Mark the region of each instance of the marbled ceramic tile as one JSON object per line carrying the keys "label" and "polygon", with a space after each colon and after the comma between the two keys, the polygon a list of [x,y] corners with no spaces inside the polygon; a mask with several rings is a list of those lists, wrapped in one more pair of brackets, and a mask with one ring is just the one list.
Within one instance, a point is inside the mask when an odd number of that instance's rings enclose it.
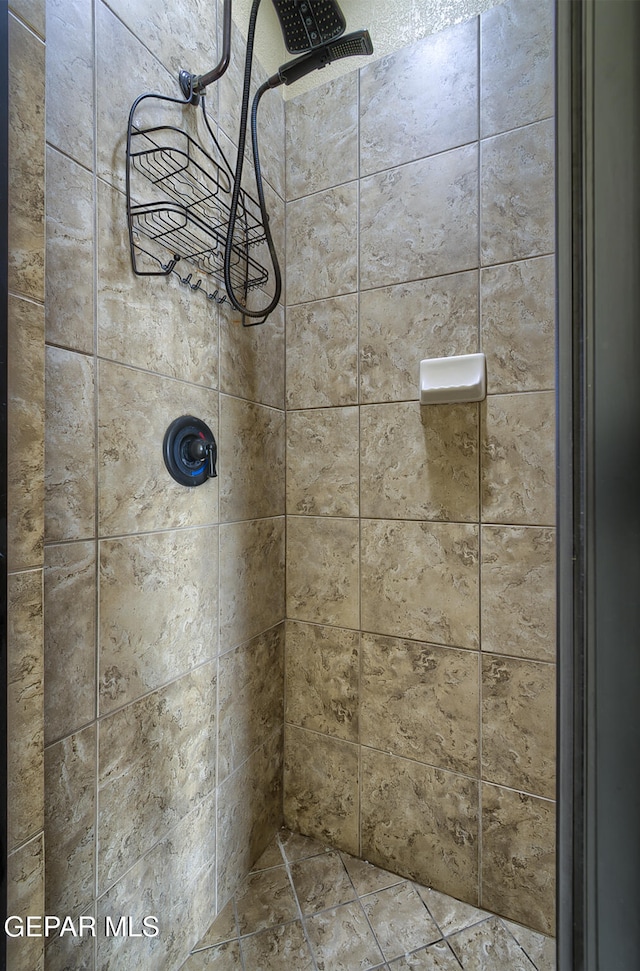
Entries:
{"label": "marbled ceramic tile", "polygon": [[170,278],[133,276],[125,212],[125,196],[101,181],[98,186],[97,285],[97,339],[99,356],[207,387],[216,387],[218,383],[218,317],[216,304],[182,286],[175,274]]}
{"label": "marbled ceramic tile", "polygon": [[288,408],[308,408],[356,404],[358,399],[357,378],[358,346],[358,298],[354,293],[287,308],[286,399]]}
{"label": "marbled ceramic tile", "polygon": [[[46,84],[47,88],[46,115],[47,141],[90,170],[93,168],[94,95],[93,72],[94,68],[92,6],[90,0],[46,0],[47,40],[46,63]],[[47,176],[47,191],[49,191],[49,176]]]}
{"label": "marbled ceramic tile", "polygon": [[[251,319],[262,327],[260,321],[266,309],[271,306],[276,293],[276,266],[280,267],[281,289],[278,306],[271,313],[280,312],[283,304],[286,291],[285,283],[288,269],[285,262],[286,212],[285,203],[267,182],[263,182],[263,190],[270,231],[275,252],[275,261],[266,240],[251,245],[250,258],[256,265],[250,264],[251,278],[259,279],[268,273],[262,285],[250,288],[246,298],[246,309],[260,315]],[[241,277],[234,291],[236,299],[240,298],[240,302],[244,307],[244,278]],[[247,168],[246,178],[251,189],[256,195],[254,170],[252,166]],[[253,210],[256,221],[262,219],[257,206]],[[241,246],[244,230],[240,224],[238,231]]]}
{"label": "marbled ceramic tile", "polygon": [[442,936],[417,892],[410,884],[405,883],[369,895],[362,899],[361,903],[386,959],[390,960],[422,946],[439,940]]}
{"label": "marbled ceramic tile", "polygon": [[220,526],[220,650],[224,652],[282,621],[285,613],[284,594],[285,549],[284,536],[284,517],[229,524]]}
{"label": "marbled ceramic tile", "polygon": [[390,971],[459,971],[460,965],[446,941],[440,941],[390,962],[389,967]]}
{"label": "marbled ceramic tile", "polygon": [[335,296],[355,291],[357,287],[357,183],[348,183],[287,204],[287,244],[286,251],[287,283],[286,292],[287,304],[293,304]]}
{"label": "marbled ceramic tile", "polygon": [[[211,917],[215,910],[216,888],[216,857],[217,847],[213,831],[203,833],[203,839],[199,851],[195,849],[192,874],[197,873],[196,878],[189,883],[189,876],[185,882],[189,890],[194,896],[190,906],[187,902],[182,918],[186,922],[184,927],[178,926],[178,934],[183,935],[181,944],[182,950],[180,960],[184,960],[185,955],[210,924]],[[205,801],[203,818],[213,827],[215,823],[215,812],[213,808],[213,799]],[[209,859],[201,865],[208,853]],[[191,905],[191,914],[188,913]]]}
{"label": "marbled ceramic tile", "polygon": [[292,516],[287,519],[287,554],[286,558],[287,616],[293,619],[354,629],[358,628],[358,520],[352,519],[320,518]]}
{"label": "marbled ceramic tile", "polygon": [[556,971],[556,943],[553,938],[543,935],[517,924],[504,920],[503,922],[530,959],[538,971]]}
{"label": "marbled ceramic tile", "polygon": [[[249,282],[256,281],[256,285],[245,289],[245,268],[234,259],[231,272],[231,286],[236,300],[249,311],[259,315],[248,320],[248,324],[254,323],[260,326],[266,309],[270,307],[276,294],[277,270],[279,266],[282,287],[277,306],[271,313],[279,312],[284,301],[287,266],[284,258],[286,210],[284,201],[264,178],[262,186],[271,236],[275,253],[272,254],[266,239],[253,241],[250,247]],[[257,203],[250,202],[258,195],[253,158],[245,160],[242,179],[249,195],[244,197],[250,221],[255,220],[258,224],[262,223],[262,216]],[[221,134],[220,145],[235,172],[237,154],[235,145]],[[234,235],[235,244],[243,250],[245,229],[243,220],[238,218]],[[232,317],[240,320],[240,312],[228,303],[221,305],[224,312],[230,312]],[[259,140],[262,145],[262,134],[265,122],[260,121]],[[223,198],[223,204],[228,207],[229,203]],[[280,161],[284,162],[280,148]],[[221,262],[225,253],[221,252],[220,257]],[[224,279],[223,273],[220,277],[221,284]],[[223,293],[228,291],[226,284]]]}
{"label": "marbled ceramic tile", "polygon": [[358,895],[363,896],[404,882],[402,877],[369,863],[346,854],[342,854],[343,861]]}
{"label": "marbled ceramic tile", "polygon": [[[97,175],[100,179],[123,190],[125,185],[127,123],[129,112],[135,99],[144,92],[156,92],[174,97],[180,97],[176,77],[166,70],[147,48],[104,3],[95,10],[96,54]],[[136,114],[137,126],[143,128],[152,125],[175,125],[182,128],[187,119],[195,118],[192,106],[184,107],[146,99]],[[120,224],[126,228],[126,208],[123,196]],[[157,279],[156,284],[162,287],[164,282]]]}
{"label": "marbled ceramic tile", "polygon": [[277,840],[288,863],[294,863],[321,854],[331,851],[331,847],[326,842],[317,840],[300,834],[283,827],[277,835]]}
{"label": "marbled ceramic tile", "polygon": [[463,900],[478,903],[478,783],[461,776],[412,761],[398,758],[364,748],[362,754],[361,855],[372,863],[390,869]]}
{"label": "marbled ceramic tile", "polygon": [[488,781],[550,798],[555,796],[556,736],[556,665],[491,655],[482,655],[482,778]]}
{"label": "marbled ceramic tile", "polygon": [[217,654],[218,539],[217,526],[191,530],[179,530],[100,541],[99,634],[99,707],[102,714],[128,703],[191,669]]}
{"label": "marbled ceramic tile", "polygon": [[212,969],[216,971],[239,971],[242,967],[239,940],[233,940],[191,954],[182,967],[181,971],[208,971]]}
{"label": "marbled ceramic tile", "polygon": [[241,764],[257,748],[283,724],[284,625],[280,625],[259,635],[248,642],[221,656],[219,663],[218,714],[219,719],[218,768],[220,779],[224,778]]}
{"label": "marbled ceramic tile", "polygon": [[482,791],[482,904],[484,908],[523,924],[544,934],[552,934],[555,926],[555,806],[553,802],[483,783]]}
{"label": "marbled ceramic tile", "polygon": [[478,521],[478,410],[475,404],[454,404],[445,408],[423,407],[417,402],[398,403],[366,406],[360,409],[360,466],[362,515],[366,518],[440,520],[463,522]]}
{"label": "marbled ceramic tile", "polygon": [[280,305],[262,326],[243,327],[239,316],[225,304],[220,310],[220,388],[225,393],[237,395],[277,408],[284,408],[285,362],[284,310]]}
{"label": "marbled ceramic tile", "polygon": [[286,163],[286,150],[285,146],[286,130],[285,102],[281,93],[274,90],[272,95],[261,100],[258,118],[258,135],[260,160],[263,180],[268,185],[272,187],[281,199],[285,199]]}
{"label": "marbled ceramic tile", "polygon": [[433,646],[412,641],[362,634],[362,672],[360,708],[360,732],[362,744],[390,753],[471,775],[478,775],[478,760],[479,678],[477,653]]}
{"label": "marbled ceramic tile", "polygon": [[252,871],[257,871],[270,868],[276,866],[281,866],[285,860],[278,838],[277,834],[268,845],[264,851],[255,862],[252,867]]}
{"label": "marbled ceramic tile", "polygon": [[476,971],[492,971],[499,968],[507,968],[511,971],[534,971],[534,966],[504,926],[501,921],[494,917],[485,922],[459,932],[448,939],[449,943],[463,967],[472,968]]}
{"label": "marbled ceramic tile", "polygon": [[481,641],[483,650],[499,654],[505,654],[552,662],[556,657],[555,528],[483,526],[481,530],[481,581],[482,595],[481,618]]}
{"label": "marbled ceramic tile", "polygon": [[9,851],[39,832],[43,825],[44,801],[43,711],[44,692],[42,570],[9,575],[7,591],[7,722],[8,730],[7,775],[8,807],[7,844]]}
{"label": "marbled ceramic tile", "polygon": [[211,479],[196,489],[182,486],[171,477],[164,463],[162,445],[165,432],[173,420],[183,415],[192,415],[204,420],[216,437],[218,433],[218,394],[214,392],[101,360],[99,367],[99,447],[98,492],[99,528],[101,536],[216,522],[218,511],[218,479]]}
{"label": "marbled ceramic tile", "polygon": [[286,102],[286,175],[287,201],[354,180],[358,175],[358,74],[353,71]]}
{"label": "marbled ceramic tile", "polygon": [[50,346],[46,350],[45,495],[45,536],[48,542],[89,538],[95,534],[95,375],[93,359],[78,353]]}
{"label": "marbled ceramic tile", "polygon": [[435,33],[408,47],[404,48],[361,68],[361,170],[364,175],[450,149],[477,139],[478,129],[478,28],[476,19]]}
{"label": "marbled ceramic tile", "polygon": [[509,0],[483,13],[480,18],[481,30],[481,136],[485,137],[552,116],[554,110],[554,6],[550,0]]}
{"label": "marbled ceramic tile", "polygon": [[[42,833],[7,856],[7,914],[18,916],[25,920],[28,915],[43,915],[45,911],[44,891],[45,879],[45,857],[44,838]],[[14,971],[44,971],[44,939],[36,937],[9,937],[6,943],[6,953],[7,967]]]}
{"label": "marbled ceramic tile", "polygon": [[482,475],[481,479],[482,519],[485,523],[531,524],[553,526],[555,522],[555,399],[553,392],[537,392],[528,394],[489,396],[481,407],[481,423]]}
{"label": "marbled ceramic tile", "polygon": [[358,409],[353,407],[324,409],[290,412],[287,418],[287,512],[294,515],[357,516],[359,507],[359,470],[357,445],[359,436]]}
{"label": "marbled ceramic tile", "polygon": [[555,243],[555,131],[553,118],[485,140],[481,143],[481,227],[480,244],[481,262],[483,266],[524,259],[553,252]]}
{"label": "marbled ceramic tile", "polygon": [[487,358],[487,385],[489,393],[497,393],[553,389],[555,382],[555,260],[551,255],[483,269],[481,273],[481,346]]}
{"label": "marbled ceramic tile", "polygon": [[10,295],[8,299],[8,395],[7,430],[8,440],[7,463],[7,526],[10,539],[8,554],[8,569],[12,572],[42,565],[44,530],[44,434],[45,430],[44,373],[44,313],[42,307],[28,301]]}
{"label": "marbled ceramic tile", "polygon": [[96,599],[96,562],[94,541],[49,546],[45,549],[44,600],[46,623],[44,634],[45,642],[45,740],[47,744],[77,730],[95,717]]}
{"label": "marbled ceramic tile", "polygon": [[477,178],[477,147],[472,145],[413,162],[360,180],[360,275],[362,290],[474,268],[478,265],[477,232],[478,217]]}
{"label": "marbled ceramic tile", "polygon": [[223,522],[260,518],[285,514],[285,431],[284,412],[226,395],[220,395],[220,434],[218,443],[220,488],[220,517]]}
{"label": "marbled ceramic tile", "polygon": [[445,937],[449,935],[479,922],[491,916],[486,912],[433,889],[417,885],[416,889]]}
{"label": "marbled ceramic tile", "polygon": [[[85,932],[82,936],[73,936],[67,933],[54,939],[49,939],[46,945],[45,960],[46,971],[95,971],[95,939]],[[78,928],[78,919],[83,917],[95,920],[95,903],[79,915],[74,915],[75,927]]]}
{"label": "marbled ceramic tile", "polygon": [[356,892],[350,879],[340,854],[336,852],[328,852],[291,865],[291,874],[302,915],[310,915],[355,900]]}
{"label": "marbled ceramic tile", "polygon": [[47,341],[87,353],[93,353],[93,181],[90,172],[50,146],[47,151],[46,288],[45,318]]}
{"label": "marbled ceramic tile", "polygon": [[100,727],[99,751],[98,882],[100,890],[107,888],[133,864],[138,857],[166,835],[168,831],[215,787],[215,762],[216,690],[215,663],[208,663],[181,679],[102,720]]}
{"label": "marbled ceramic tile", "polygon": [[85,907],[93,899],[95,883],[96,744],[96,726],[92,725],[82,731],[48,747],[45,753],[45,836],[47,852],[46,913],[62,915],[75,913],[78,908]]}
{"label": "marbled ceramic tile", "polygon": [[242,939],[241,946],[245,967],[269,969],[271,971],[305,971],[315,971],[315,964],[300,921],[296,920],[275,928],[271,928],[254,935]]}
{"label": "marbled ceramic tile", "polygon": [[354,855],[358,854],[358,749],[354,744],[303,730],[292,726],[287,726],[285,736],[284,801],[285,822],[290,828],[319,839]]}
{"label": "marbled ceramic tile", "polygon": [[12,0],[11,5],[11,11],[16,14],[41,37],[45,37],[45,5],[44,0]]}
{"label": "marbled ceramic tile", "polygon": [[[212,3],[208,4],[193,0],[183,0],[178,8],[160,7],[150,10],[142,0],[112,0],[111,7],[116,15],[126,24],[133,33],[141,37],[145,44],[176,78],[182,68],[196,74],[205,73],[217,62],[218,57],[213,41],[216,30],[216,6]],[[214,93],[208,88],[207,98]],[[180,97],[177,90],[174,96]]]}
{"label": "marbled ceramic tile", "polygon": [[367,971],[382,964],[382,955],[374,936],[358,901],[316,915],[305,922],[317,963],[318,971]]}
{"label": "marbled ceramic tile", "polygon": [[362,403],[419,399],[419,362],[421,358],[450,356],[478,352],[478,271],[469,271],[362,292],[360,298],[360,390]]}
{"label": "marbled ceramic tile", "polygon": [[[282,197],[269,183],[262,168],[262,158],[268,164],[269,160],[263,146],[266,119],[261,111],[261,120],[259,124],[259,137],[261,157],[262,186],[275,255],[271,253],[266,239],[253,241],[250,248],[249,287],[245,287],[244,271],[236,272],[233,268],[236,261],[232,261],[231,286],[233,294],[240,304],[249,311],[258,313],[258,317],[252,317],[247,324],[261,324],[266,309],[270,307],[276,292],[277,270],[279,266],[283,283],[287,268],[284,264],[285,225],[285,206]],[[249,146],[245,152],[245,162],[242,179],[248,193],[244,198],[251,220],[262,221],[258,203],[251,201],[258,195],[253,157]],[[218,129],[220,152],[213,157],[220,164],[222,157],[226,159],[231,172],[235,172],[237,152],[235,144]],[[244,248],[242,219],[237,221],[234,239],[237,245]],[[227,301],[220,305],[220,309],[240,321],[240,313]],[[217,279],[221,287],[224,282],[224,274],[221,270],[211,274],[211,279]],[[281,154],[275,161],[278,168],[284,167],[284,159]],[[282,303],[282,296],[278,296],[280,303],[270,314],[279,313]],[[222,293],[231,296],[225,283]],[[221,251],[219,258],[221,268],[224,255]],[[202,130],[199,139],[202,143],[203,134]],[[231,180],[227,191],[231,192]],[[219,210],[214,210],[217,218]],[[252,158],[246,158],[248,152]],[[228,207],[228,201],[222,200]]]}
{"label": "marbled ceramic tile", "polygon": [[239,931],[240,935],[252,934],[263,929],[295,919],[298,915],[297,905],[287,870],[285,865],[247,875],[234,897]]}
{"label": "marbled ceramic tile", "polygon": [[301,727],[357,743],[359,735],[358,724],[359,647],[360,633],[355,631],[288,621],[286,637],[286,721]]}
{"label": "marbled ceramic tile", "polygon": [[45,264],[45,202],[44,189],[45,167],[45,44],[14,17],[8,17],[8,23],[11,70],[9,76],[9,198],[8,217],[9,237],[8,288],[11,293],[23,295],[40,303],[44,302]]}
{"label": "marbled ceramic tile", "polygon": [[135,862],[131,869],[98,900],[97,926],[104,927],[105,917],[124,914],[129,915],[133,926],[139,933],[144,915],[157,915],[159,932],[156,937],[108,936],[100,934],[97,939],[97,967],[102,971],[133,971],[140,968],[152,968],[164,971],[178,967],[193,945],[194,936],[200,935],[207,924],[212,907],[213,875],[215,868],[215,799],[212,795],[177,821],[173,829],[148,852]]}
{"label": "marbled ceramic tile", "polygon": [[361,542],[362,628],[368,631],[475,649],[478,645],[478,529],[470,524],[364,520],[361,524]]}
{"label": "marbled ceramic tile", "polygon": [[[231,44],[229,65],[226,71],[215,85],[218,89],[219,99],[218,124],[227,137],[236,140],[239,129],[243,80],[246,52],[246,37],[232,19],[231,32]],[[218,3],[218,50],[221,50],[222,28],[222,7]],[[253,77],[251,88],[251,99],[257,86],[257,77]],[[256,59],[255,66],[257,75],[260,69]]]}
{"label": "marbled ceramic tile", "polygon": [[252,866],[272,840],[282,823],[283,773],[283,753],[282,732],[276,732],[218,787],[217,829],[218,851],[217,901],[226,901],[235,893]]}
{"label": "marbled ceramic tile", "polygon": [[195,946],[194,950],[204,949],[224,942],[233,940],[239,936],[237,925],[234,900],[232,898],[216,917],[208,929]]}

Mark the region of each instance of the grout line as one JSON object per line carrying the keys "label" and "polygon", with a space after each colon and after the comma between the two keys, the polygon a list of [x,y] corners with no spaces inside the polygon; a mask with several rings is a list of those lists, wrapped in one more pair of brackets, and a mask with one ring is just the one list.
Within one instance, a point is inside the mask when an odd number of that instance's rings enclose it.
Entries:
{"label": "grout line", "polygon": [[288,859],[285,849],[283,848],[278,834],[276,838],[282,854],[287,875],[290,883],[302,929],[313,964],[313,971],[318,971],[318,967],[314,950],[311,943],[306,924],[295,886],[291,871],[291,865]]}
{"label": "grout line", "polygon": [[[283,243],[284,247],[283,298],[283,401],[284,427],[284,464],[283,477],[284,499],[284,526],[283,531],[284,557],[282,582],[283,586],[283,648],[282,739],[281,802],[281,821],[285,821],[288,775],[286,771],[287,733],[286,729],[288,704],[287,675],[289,664],[289,638],[288,579],[287,572],[288,558],[289,508],[288,497],[289,471],[289,417],[287,367],[287,354],[289,334],[288,321],[289,300],[288,295],[288,217],[290,201],[288,197],[289,163],[287,148],[288,116],[287,104],[282,91],[283,111],[283,141],[284,145],[283,202],[284,212]],[[286,862],[286,856],[278,835],[277,841]],[[307,938],[306,928],[303,922],[303,932]],[[315,957],[312,958],[315,967]]]}
{"label": "grout line", "polygon": [[362,578],[363,566],[362,543],[362,423],[361,378],[360,368],[361,358],[361,226],[362,156],[361,120],[362,100],[362,72],[360,68],[357,73],[356,88],[357,146],[357,226],[356,255],[357,259],[356,334],[356,379],[355,398],[358,409],[358,468],[358,660],[357,699],[358,730],[357,771],[357,842],[358,854],[361,858],[363,851],[363,783],[364,779],[362,737],[362,679],[363,664],[362,611],[363,591]]}
{"label": "grout line", "polygon": [[375,968],[385,968],[387,965],[387,960],[386,955],[365,909],[360,896],[356,890],[356,900],[365,919],[366,923],[369,928],[382,957],[382,963],[372,966]]}
{"label": "grout line", "polygon": [[[476,899],[479,906],[482,900],[482,866],[483,862],[482,819],[482,780],[483,776],[482,761],[483,757],[482,734],[483,723],[482,702],[483,697],[482,674],[482,533],[483,511],[483,412],[486,407],[482,401],[477,407],[477,453],[478,545],[478,656],[477,662],[478,680],[478,731],[477,832],[478,836],[477,855],[478,870]],[[482,103],[483,83],[482,60],[482,27],[481,16],[477,17],[477,71],[478,85],[477,120],[478,142],[478,245],[477,256],[478,274],[477,278],[478,350],[483,352],[482,307],[482,159],[483,150],[482,133]]]}
{"label": "grout line", "polygon": [[232,901],[234,918],[234,922],[236,933],[236,939],[238,943],[238,947],[241,967],[242,971],[245,971],[244,955],[241,940],[236,898],[237,896],[237,892],[232,896]]}
{"label": "grout line", "polygon": [[[100,682],[100,556],[99,523],[100,496],[99,401],[98,332],[98,291],[99,281],[98,264],[99,260],[98,187],[98,70],[97,66],[98,30],[97,0],[91,4],[92,32],[92,53],[93,109],[92,184],[93,200],[92,223],[93,237],[92,258],[93,262],[92,271],[93,295],[92,305],[93,321],[93,342],[92,355],[94,390],[94,522],[93,529],[94,551],[94,666],[94,697],[95,751],[93,859],[94,864],[93,883],[93,904],[96,921],[98,917],[99,884],[100,804],[100,731],[99,716]],[[98,966],[98,937],[93,941],[93,955],[96,969]]]}
{"label": "grout line", "polygon": [[[358,903],[382,955],[382,961],[368,967],[370,971],[374,968],[389,968],[389,962],[397,958],[386,958],[378,936],[364,908],[363,898],[392,889],[388,887],[373,890],[366,894],[360,894],[344,862],[344,856],[353,857],[327,845],[325,850],[340,858],[343,868],[354,895],[351,900],[316,910],[305,916],[302,911],[292,874],[292,867],[303,866],[323,853],[290,861],[281,840],[281,830],[274,837],[275,844],[280,850],[282,862],[275,867],[285,867],[295,901],[298,917],[283,921],[244,935],[240,934],[237,916],[236,895],[232,898],[236,936],[235,940],[239,941],[242,955],[242,940],[256,935],[266,930],[275,930],[294,923],[299,920],[312,958],[314,971],[318,971],[318,966],[308,933],[306,922],[322,914],[329,916],[327,925],[330,931],[340,926],[340,916],[344,908],[351,904]],[[420,894],[421,902],[440,936],[434,941],[427,935],[424,942],[406,951],[407,955],[420,954],[438,942],[444,944],[456,961],[456,966],[463,967],[451,943],[451,939],[473,928],[479,928],[501,918],[492,912],[480,913],[479,908],[469,905],[472,911],[470,917],[459,926],[454,927],[447,935]],[[505,927],[505,931],[518,945],[526,955],[526,950],[520,943],[513,932]],[[405,877],[398,877],[398,882],[410,887],[415,885],[415,881]],[[440,892],[443,897],[454,900],[446,894]],[[243,955],[241,966],[245,967]]]}

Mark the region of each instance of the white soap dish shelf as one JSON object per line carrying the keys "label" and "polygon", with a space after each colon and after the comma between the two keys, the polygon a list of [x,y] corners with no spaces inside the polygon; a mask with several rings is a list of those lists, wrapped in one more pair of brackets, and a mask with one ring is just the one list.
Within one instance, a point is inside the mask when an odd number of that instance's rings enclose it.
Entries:
{"label": "white soap dish shelf", "polygon": [[486,396],[486,360],[483,352],[449,357],[425,359],[420,362],[420,404],[431,404],[461,402],[475,402],[483,400]]}

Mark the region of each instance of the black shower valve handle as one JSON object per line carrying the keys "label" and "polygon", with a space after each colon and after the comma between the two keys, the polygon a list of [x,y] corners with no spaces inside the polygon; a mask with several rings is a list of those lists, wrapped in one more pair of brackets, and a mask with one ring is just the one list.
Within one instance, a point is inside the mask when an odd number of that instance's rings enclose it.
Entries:
{"label": "black shower valve handle", "polygon": [[207,477],[212,478],[217,477],[216,464],[217,450],[215,444],[198,437],[191,440],[188,447],[190,457],[195,461],[201,461],[206,460],[208,463]]}
{"label": "black shower valve handle", "polygon": [[203,420],[190,415],[184,415],[172,421],[166,431],[163,442],[163,456],[166,467],[171,476],[181,485],[191,487],[201,485],[209,479],[217,477],[216,467],[217,447],[213,433]]}

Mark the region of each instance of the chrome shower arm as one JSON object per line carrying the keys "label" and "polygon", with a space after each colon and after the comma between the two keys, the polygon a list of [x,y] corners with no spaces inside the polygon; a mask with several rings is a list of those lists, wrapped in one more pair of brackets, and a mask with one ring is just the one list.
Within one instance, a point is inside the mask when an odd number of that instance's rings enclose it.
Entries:
{"label": "chrome shower arm", "polygon": [[223,29],[222,52],[220,60],[216,66],[206,74],[196,76],[185,70],[179,71],[179,84],[185,98],[190,100],[192,104],[198,104],[199,98],[207,86],[220,78],[226,71],[229,65],[231,42],[232,0],[224,0],[223,15]]}

